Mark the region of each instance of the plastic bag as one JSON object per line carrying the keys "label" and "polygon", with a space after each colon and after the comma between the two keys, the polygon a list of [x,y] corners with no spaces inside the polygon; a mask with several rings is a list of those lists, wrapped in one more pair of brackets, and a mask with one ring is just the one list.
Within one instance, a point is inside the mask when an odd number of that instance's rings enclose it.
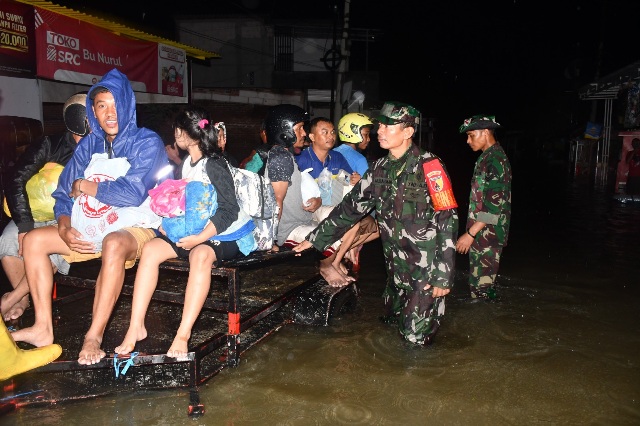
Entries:
{"label": "plastic bag", "polygon": [[[105,204],[87,194],[82,194],[74,200],[71,217],[71,225],[82,234],[83,240],[95,243],[96,252],[101,251],[102,240],[109,233],[127,227],[136,227],[157,228],[162,219],[150,209],[150,197],[146,198],[140,206],[116,207]],[[130,164],[126,158],[117,158],[109,159],[107,153],[93,154],[91,161],[85,170],[85,179],[96,182],[111,181],[125,175],[130,168]]]}
{"label": "plastic bag", "polygon": [[199,234],[206,226],[209,221],[210,217],[214,215],[217,210],[218,205],[217,200],[217,193],[212,184],[196,181],[191,181],[185,185],[184,193],[186,201],[185,212],[183,215],[171,217],[164,217],[162,220],[162,227],[169,239],[175,243],[184,237]]}
{"label": "plastic bag", "polygon": [[305,204],[305,206],[309,206],[308,199],[314,198],[321,197],[321,193],[318,184],[314,178],[310,175],[310,171],[314,169],[309,168],[301,172],[301,189],[302,199]]}
{"label": "plastic bag", "polygon": [[318,184],[320,191],[320,195],[322,199],[322,205],[332,205],[332,175],[330,171],[325,167],[320,174],[317,179]]}
{"label": "plastic bag", "polygon": [[342,199],[353,187],[350,183],[351,174],[341,168],[338,173],[334,177],[332,183],[332,196],[331,205],[334,206],[340,203]]}
{"label": "plastic bag", "polygon": [[[59,177],[64,167],[58,163],[50,162],[44,165],[37,174],[33,176],[27,181],[26,190],[33,218],[35,222],[44,222],[54,220],[54,215],[53,208],[56,201],[51,195],[57,187]],[[4,202],[4,211],[9,217],[11,216],[5,197]]]}
{"label": "plastic bag", "polygon": [[148,191],[151,198],[150,208],[159,216],[169,218],[184,215],[186,199],[185,188],[188,182],[184,179],[177,180],[171,179],[167,179],[159,185]]}

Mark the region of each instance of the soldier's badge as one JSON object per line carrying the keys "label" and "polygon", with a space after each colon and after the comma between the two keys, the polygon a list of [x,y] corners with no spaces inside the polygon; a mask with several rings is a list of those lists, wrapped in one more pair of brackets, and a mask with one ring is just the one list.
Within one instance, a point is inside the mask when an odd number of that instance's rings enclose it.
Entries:
{"label": "soldier's badge", "polygon": [[425,180],[435,209],[437,211],[455,208],[458,206],[454,196],[451,183],[441,164],[437,159],[433,159],[433,160],[423,163],[423,168],[425,176]]}

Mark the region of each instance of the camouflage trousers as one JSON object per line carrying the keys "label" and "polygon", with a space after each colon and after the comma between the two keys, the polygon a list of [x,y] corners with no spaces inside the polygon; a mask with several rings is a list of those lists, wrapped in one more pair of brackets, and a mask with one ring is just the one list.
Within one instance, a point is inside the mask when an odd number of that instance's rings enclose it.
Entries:
{"label": "camouflage trousers", "polygon": [[479,291],[485,291],[494,286],[498,271],[502,250],[502,246],[494,247],[477,248],[475,244],[469,249],[469,283],[473,296],[474,290]]}
{"label": "camouflage trousers", "polygon": [[[408,289],[408,284],[398,288],[393,282],[388,282],[383,293],[384,306],[386,319],[397,323],[401,335],[407,340],[413,343],[427,345],[433,342],[445,312],[445,297],[432,298],[432,288],[426,291],[421,288]],[[418,287],[421,285],[413,284],[410,287]]]}

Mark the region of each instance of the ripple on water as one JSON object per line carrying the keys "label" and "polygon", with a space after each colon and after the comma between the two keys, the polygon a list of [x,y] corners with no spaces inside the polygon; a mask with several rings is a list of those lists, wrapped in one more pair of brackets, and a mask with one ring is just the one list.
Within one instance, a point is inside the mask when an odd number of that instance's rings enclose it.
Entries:
{"label": "ripple on water", "polygon": [[348,403],[340,403],[332,406],[323,411],[325,418],[333,424],[339,424],[358,425],[371,424],[372,414],[371,410],[362,404],[355,403],[352,401]]}
{"label": "ripple on water", "polygon": [[419,393],[400,393],[395,399],[392,404],[398,411],[398,416],[402,417],[403,414],[407,414],[411,416],[421,416],[421,417],[437,415],[441,408],[440,401],[436,398],[427,398],[425,394]]}
{"label": "ripple on water", "polygon": [[282,420],[281,418],[278,423],[279,424],[285,426],[304,426],[319,425],[321,424],[317,417],[316,413],[310,413],[308,414],[301,414],[291,419]]}
{"label": "ripple on water", "polygon": [[361,341],[364,342],[362,349],[370,352],[376,356],[372,361],[382,364],[386,364],[389,362],[396,362],[398,358],[398,354],[405,350],[406,345],[399,334],[395,325],[386,325],[366,334]]}

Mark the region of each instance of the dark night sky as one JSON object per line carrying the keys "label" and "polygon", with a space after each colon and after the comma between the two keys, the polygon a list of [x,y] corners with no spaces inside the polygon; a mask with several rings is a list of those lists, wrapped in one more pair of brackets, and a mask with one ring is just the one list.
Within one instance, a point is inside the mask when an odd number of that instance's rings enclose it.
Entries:
{"label": "dark night sky", "polygon": [[[493,113],[501,121],[523,128],[543,122],[563,131],[587,122],[590,103],[578,100],[577,89],[584,85],[640,59],[637,44],[636,20],[640,13],[640,2],[631,0],[495,1],[418,1],[380,2],[350,0],[350,27],[380,30],[382,34],[371,49],[368,66],[381,73],[381,98],[410,102],[426,115],[456,122],[476,113]],[[89,8],[83,0],[53,1],[90,14],[97,7],[112,15],[121,17],[148,32],[175,39],[172,33],[174,15],[206,14],[269,14],[273,17],[303,19],[333,16],[333,0],[308,2],[277,0],[181,1],[168,8],[161,7],[157,1],[129,1],[91,2]],[[357,68],[358,64],[351,62],[351,69]],[[337,1],[341,10],[344,1]]]}

